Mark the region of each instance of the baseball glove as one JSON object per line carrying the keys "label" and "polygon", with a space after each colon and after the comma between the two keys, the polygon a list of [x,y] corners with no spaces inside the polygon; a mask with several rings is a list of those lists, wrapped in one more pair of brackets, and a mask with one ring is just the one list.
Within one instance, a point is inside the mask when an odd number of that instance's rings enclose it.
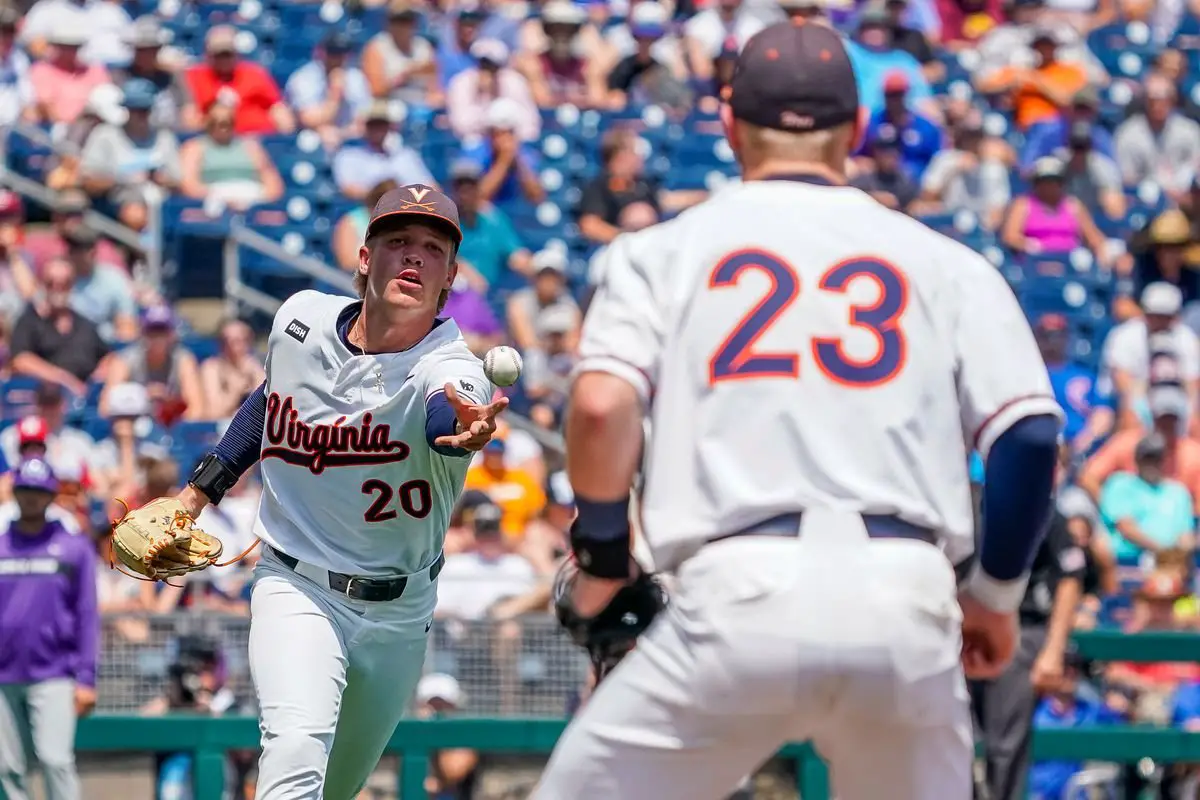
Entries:
{"label": "baseball glove", "polygon": [[194,520],[176,498],[159,498],[132,512],[126,506],[126,514],[114,523],[112,550],[116,557],[133,572],[150,580],[160,580],[204,569],[219,560],[223,547],[220,540],[196,527]]}
{"label": "baseball glove", "polygon": [[635,645],[638,637],[647,629],[655,617],[668,605],[668,595],[660,581],[650,573],[641,573],[629,584],[621,589],[603,610],[591,617],[583,617],[574,609],[571,598],[571,589],[579,571],[574,562],[569,560],[560,567],[556,576],[553,594],[553,604],[557,619],[575,644],[585,649],[592,663],[597,683],[605,677]]}

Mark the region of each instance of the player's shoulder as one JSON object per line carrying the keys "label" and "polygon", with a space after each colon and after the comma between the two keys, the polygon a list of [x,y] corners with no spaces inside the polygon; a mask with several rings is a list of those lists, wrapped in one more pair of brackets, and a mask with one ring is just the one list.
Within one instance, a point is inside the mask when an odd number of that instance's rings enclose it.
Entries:
{"label": "player's shoulder", "polygon": [[272,326],[272,338],[285,334],[302,343],[314,328],[318,328],[331,317],[335,319],[340,312],[348,305],[356,301],[352,298],[342,295],[329,294],[315,290],[303,290],[286,299],[275,314]]}

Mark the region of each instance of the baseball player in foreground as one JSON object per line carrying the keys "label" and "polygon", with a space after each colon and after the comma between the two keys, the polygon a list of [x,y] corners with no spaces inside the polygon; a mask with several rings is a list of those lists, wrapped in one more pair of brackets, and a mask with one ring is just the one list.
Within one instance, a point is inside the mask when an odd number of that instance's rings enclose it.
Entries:
{"label": "baseball player in foreground", "polygon": [[[443,564],[442,545],[450,514],[462,490],[471,454],[489,442],[506,399],[490,403],[494,389],[452,320],[437,319],[457,272],[456,255],[462,236],[455,203],[431,187],[413,184],[386,193],[376,205],[362,245],[356,283],[362,301],[308,291],[291,296],[278,311],[270,334],[264,385],[242,405],[220,443],[200,464],[177,499],[157,500],[118,525],[113,544],[126,548],[137,530],[176,520],[192,550],[212,541],[190,523],[207,503],[217,503],[246,470],[261,459],[263,494],[254,530],[265,546],[252,590],[249,661],[261,715],[262,746],[256,795],[259,800],[348,800],[356,795],[377,763],[420,678],[436,600],[436,581]],[[153,546],[150,577],[179,545]]]}
{"label": "baseball player in foreground", "polygon": [[[972,734],[964,676],[995,677],[1013,655],[1018,609],[1031,560],[1049,518],[1060,412],[1022,309],[997,271],[978,254],[846,186],[843,166],[855,143],[859,113],[853,70],[838,34],[822,26],[781,23],[756,34],[739,57],[722,119],[745,179],[671,221],[615,239],[587,319],[566,424],[567,467],[579,511],[571,536],[575,564],[560,577],[555,597],[558,614],[578,640],[613,606],[651,607],[659,589],[630,560],[629,491],[642,462],[641,525],[659,569],[676,573],[676,593],[567,728],[533,796],[537,800],[716,800],[788,741],[811,740],[828,761],[839,800],[965,800],[971,796]],[[986,509],[979,557],[960,593],[953,564],[971,556],[974,536],[966,458],[973,444],[987,459]],[[643,418],[649,415],[653,435],[643,444]]]}

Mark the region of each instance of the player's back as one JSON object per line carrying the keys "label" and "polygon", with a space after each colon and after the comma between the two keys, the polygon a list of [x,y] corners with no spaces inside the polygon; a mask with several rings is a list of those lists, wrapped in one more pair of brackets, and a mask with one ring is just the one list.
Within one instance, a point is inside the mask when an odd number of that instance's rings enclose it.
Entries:
{"label": "player's back", "polygon": [[[964,314],[971,312],[964,286],[977,295],[981,284],[1017,306],[1001,277],[980,255],[881,205],[856,189],[777,179],[732,187],[670,222],[618,240],[608,260],[609,298],[590,315],[583,356],[600,341],[637,335],[654,360],[640,365],[653,387],[652,438],[649,443],[642,520],[655,552],[681,540],[699,540],[734,532],[777,515],[822,504],[874,514],[892,514],[969,542],[971,523],[959,381]],[[611,305],[618,296],[654,321],[635,332]],[[611,356],[624,359],[619,342]]]}

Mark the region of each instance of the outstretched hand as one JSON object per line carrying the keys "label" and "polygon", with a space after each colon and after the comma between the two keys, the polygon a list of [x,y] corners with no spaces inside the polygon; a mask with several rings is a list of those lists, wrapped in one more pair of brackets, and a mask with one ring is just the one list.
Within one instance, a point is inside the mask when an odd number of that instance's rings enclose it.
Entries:
{"label": "outstretched hand", "polygon": [[496,416],[509,405],[509,399],[504,397],[485,405],[478,405],[465,402],[458,394],[452,383],[445,383],[444,390],[446,398],[455,413],[458,423],[459,432],[453,435],[439,437],[433,441],[438,446],[452,447],[473,451],[481,450],[492,438],[497,429]]}

